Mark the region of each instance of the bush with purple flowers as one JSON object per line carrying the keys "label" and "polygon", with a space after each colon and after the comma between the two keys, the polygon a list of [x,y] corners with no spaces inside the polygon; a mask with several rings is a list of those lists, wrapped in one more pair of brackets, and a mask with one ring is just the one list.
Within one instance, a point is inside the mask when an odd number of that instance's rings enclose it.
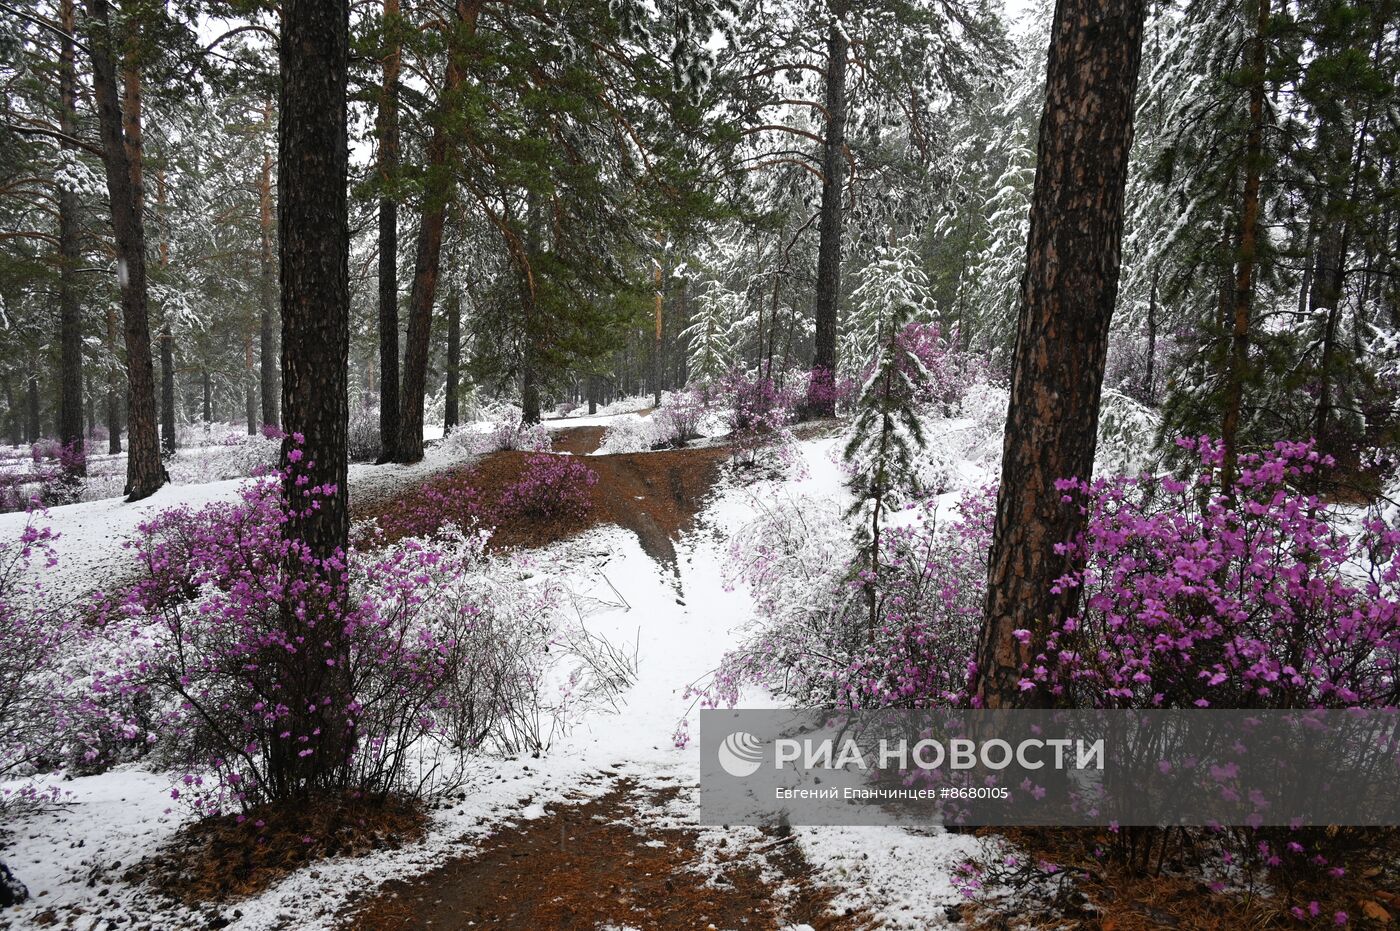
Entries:
{"label": "bush with purple flowers", "polygon": [[504,490],[499,501],[499,510],[502,515],[541,520],[584,518],[593,506],[592,489],[598,482],[598,474],[584,464],[566,456],[542,453],[527,458],[519,479]]}
{"label": "bush with purple flowers", "polygon": [[798,395],[790,388],[784,388],[767,376],[751,377],[737,370],[728,374],[719,385],[719,400],[725,407],[730,442],[734,450],[734,463],[744,467],[771,465],[786,466],[790,458],[792,437],[789,427],[794,420]]}

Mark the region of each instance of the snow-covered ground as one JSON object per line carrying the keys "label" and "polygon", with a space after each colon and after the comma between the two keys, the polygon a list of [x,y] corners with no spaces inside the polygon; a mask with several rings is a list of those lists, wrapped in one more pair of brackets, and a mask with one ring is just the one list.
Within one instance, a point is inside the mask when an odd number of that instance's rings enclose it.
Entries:
{"label": "snow-covered ground", "polygon": [[[214,909],[200,918],[220,917],[237,929],[329,928],[352,895],[393,878],[419,874],[517,819],[537,816],[572,797],[601,794],[623,777],[645,785],[696,785],[699,771],[698,741],[679,749],[672,737],[688,717],[690,733],[698,733],[697,710],[685,687],[707,676],[736,642],[751,610],[745,590],[727,590],[722,577],[726,541],[777,490],[769,483],[722,484],[693,529],[677,542],[675,568],[653,562],[631,531],[603,526],[540,552],[536,561],[564,579],[577,597],[593,600],[587,628],[616,644],[637,644],[639,674],[616,711],[590,712],[541,759],[476,759],[464,799],[434,814],[430,834],[420,843],[355,859],[339,858],[302,870],[255,898]],[[15,827],[1,857],[34,894],[31,902],[9,917],[20,928],[51,906],[78,906],[102,928],[110,918],[167,926],[190,920],[120,881],[121,868],[149,854],[181,824],[183,813],[171,810],[166,779],[131,767],[66,782],[72,800],[63,810],[30,817]],[[978,851],[980,840],[937,832],[914,834],[896,828],[809,827],[798,830],[797,839],[821,881],[836,887],[839,906],[865,909],[897,928],[926,928],[945,924],[947,907],[962,901],[951,882],[952,868]],[[138,506],[106,501],[55,509],[50,519],[65,535],[64,560],[76,556],[83,571],[102,577],[119,570],[119,537],[144,515],[178,502],[195,503],[232,496],[236,481],[199,487],[170,488]],[[836,455],[839,437],[800,441],[801,478],[782,483],[790,494],[840,500],[845,494]],[[351,476],[352,494],[382,493],[443,466],[432,455],[414,467],[356,467]],[[694,812],[672,806],[675,824],[694,825]],[[12,533],[23,515],[0,517],[0,533]],[[746,708],[771,704],[763,695],[748,694]],[[983,471],[969,464],[960,467],[964,480]],[[701,837],[713,841],[726,832],[711,827]],[[730,836],[741,839],[755,831],[737,828]],[[578,426],[578,418],[550,424]]]}

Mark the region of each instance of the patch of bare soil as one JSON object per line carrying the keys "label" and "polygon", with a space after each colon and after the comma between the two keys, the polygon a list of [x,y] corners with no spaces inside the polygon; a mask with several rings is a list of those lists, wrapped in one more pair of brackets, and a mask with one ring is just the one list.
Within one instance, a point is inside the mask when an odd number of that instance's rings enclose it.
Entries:
{"label": "patch of bare soil", "polygon": [[360,856],[379,850],[394,849],[421,838],[428,819],[420,803],[391,798],[385,800],[329,799],[254,809],[241,818],[231,815],[197,820],[174,836],[160,851],[128,869],[123,878],[131,884],[146,882],[153,889],[188,906],[230,901],[256,894],[305,865],[327,857]]}
{"label": "patch of bare soil", "polygon": [[590,455],[600,447],[606,428],[602,426],[580,426],[551,431],[553,451],[562,453],[566,452],[578,456]]}
{"label": "patch of bare soil", "polygon": [[[674,540],[692,524],[730,452],[723,446],[583,457],[582,453],[597,446],[603,428],[581,427],[555,431],[555,448],[571,451],[599,477],[590,491],[592,503],[586,517],[533,520],[514,518],[500,523],[490,541],[493,548],[533,548],[571,537],[600,524],[612,523],[633,531],[648,554],[661,563],[675,564]],[[470,466],[445,472],[423,484],[354,510],[354,518],[377,518],[385,530],[384,543],[433,529],[419,520],[403,520],[403,515],[422,514],[435,525],[448,522],[469,523],[475,516],[494,514],[503,492],[518,480],[531,453],[505,451],[489,454]],[[434,492],[430,500],[424,489]]]}
{"label": "patch of bare soil", "polygon": [[389,881],[346,922],[344,931],[389,931],[399,929],[484,929],[488,931],[590,931],[611,927],[655,931],[698,931],[702,929],[775,929],[805,922],[818,931],[870,927],[862,915],[829,915],[830,893],[812,884],[809,869],[789,836],[772,835],[756,846],[703,851],[698,832],[681,827],[641,831],[637,826],[639,810],[659,802],[653,789],[641,791],[625,780],[603,797],[552,810],[548,815],[498,832],[471,855],[447,861],[433,871],[410,881]]}

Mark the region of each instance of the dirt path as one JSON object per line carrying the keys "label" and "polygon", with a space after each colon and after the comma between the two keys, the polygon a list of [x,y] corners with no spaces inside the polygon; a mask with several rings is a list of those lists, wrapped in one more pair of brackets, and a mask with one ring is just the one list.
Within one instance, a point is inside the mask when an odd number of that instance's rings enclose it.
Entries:
{"label": "dirt path", "polygon": [[[535,548],[570,537],[599,524],[613,523],[635,532],[647,554],[659,563],[674,567],[676,555],[673,542],[682,531],[690,528],[730,451],[722,446],[599,456],[587,455],[597,448],[605,428],[587,425],[553,431],[554,451],[572,453],[599,475],[592,492],[592,506],[586,518],[530,522],[517,520],[497,527],[491,541],[496,548]],[[444,521],[469,522],[475,515],[489,514],[505,489],[517,480],[530,453],[504,451],[487,455],[471,465],[438,474],[423,484],[352,509],[354,518],[378,518],[387,543],[405,536],[428,532]]]}
{"label": "dirt path", "polygon": [[759,834],[752,843],[715,844],[693,829],[648,827],[681,792],[678,788],[646,788],[624,779],[600,797],[555,808],[543,817],[498,832],[471,855],[449,860],[431,872],[409,881],[392,881],[363,903],[343,927],[348,931],[389,931],[393,929],[489,929],[503,931],[634,929],[641,931],[692,931],[696,929],[780,929],[805,924],[818,931],[863,927],[861,916],[829,914],[830,893],[811,884],[808,867],[789,835]]}
{"label": "dirt path", "polygon": [[[620,931],[811,928],[822,931],[868,927],[862,916],[830,914],[830,891],[818,886],[792,837],[743,829],[733,831],[677,826],[693,808],[694,781],[675,782],[672,776],[642,785],[604,770],[596,777],[611,786],[603,794],[563,800],[541,817],[505,824],[467,855],[453,858],[410,880],[394,880],[360,900],[346,918],[345,931],[389,929],[462,929]],[[675,541],[693,525],[730,451],[723,447],[594,456],[605,428],[584,426],[553,430],[554,452],[573,454],[599,474],[587,520],[500,526],[491,540],[494,546],[533,548],[570,537],[599,524],[612,523],[632,531],[661,572],[680,578]],[[454,510],[486,507],[517,479],[529,453],[498,452],[426,484],[434,493],[426,496],[421,488],[400,495],[374,513],[387,526],[416,508],[450,519]]]}

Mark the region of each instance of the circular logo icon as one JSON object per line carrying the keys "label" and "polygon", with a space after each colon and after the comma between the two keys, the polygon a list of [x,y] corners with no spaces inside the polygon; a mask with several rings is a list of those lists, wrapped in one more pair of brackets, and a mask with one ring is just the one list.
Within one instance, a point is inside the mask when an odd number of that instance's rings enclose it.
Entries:
{"label": "circular logo icon", "polygon": [[731,734],[722,742],[717,752],[718,760],[723,770],[732,777],[743,778],[751,776],[758,771],[762,764],[764,754],[761,741],[749,732],[738,731]]}

